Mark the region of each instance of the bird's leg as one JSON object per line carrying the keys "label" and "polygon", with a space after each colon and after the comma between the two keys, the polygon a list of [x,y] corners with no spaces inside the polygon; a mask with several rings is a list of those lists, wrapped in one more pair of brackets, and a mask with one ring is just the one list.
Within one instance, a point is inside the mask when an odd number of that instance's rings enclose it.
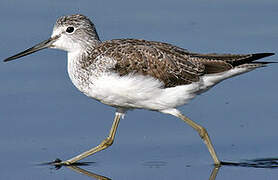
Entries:
{"label": "bird's leg", "polygon": [[179,118],[188,124],[199,133],[200,137],[202,138],[208,149],[213,159],[216,166],[220,166],[221,164],[217,156],[206,129],[200,125],[196,123],[181,113],[177,110],[175,109],[173,109],[169,111],[166,110],[161,112],[173,115]]}
{"label": "bird's leg", "polygon": [[198,132],[200,136],[203,140],[207,147],[214,161],[215,165],[220,165],[220,161],[219,161],[213,146],[212,144],[209,136],[206,129],[200,125],[196,123],[184,115],[180,113],[179,115],[178,113],[178,117],[188,124]]}
{"label": "bird's leg", "polygon": [[114,139],[119,122],[123,114],[124,113],[118,112],[115,113],[114,121],[109,134],[107,138],[102,141],[99,145],[87,151],[68,160],[60,162],[61,163],[57,163],[54,165],[70,165],[74,163],[95,153],[105,149],[113,144]]}

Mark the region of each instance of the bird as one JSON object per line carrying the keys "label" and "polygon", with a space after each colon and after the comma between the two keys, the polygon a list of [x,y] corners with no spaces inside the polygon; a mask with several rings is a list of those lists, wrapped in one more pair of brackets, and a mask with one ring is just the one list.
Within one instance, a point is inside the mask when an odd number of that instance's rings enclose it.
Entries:
{"label": "bird", "polygon": [[164,42],[151,41],[142,39],[116,39],[101,41],[99,37],[94,24],[89,18],[81,14],[74,14],[59,17],[55,24],[50,38],[24,51],[5,59],[4,62],[10,61],[30,54],[46,48],[52,48],[67,51],[67,68],[70,79],[77,89],[89,97],[116,109],[112,126],[108,136],[98,145],[76,156],[64,161],[55,161],[56,165],[71,165],[80,160],[107,148],[113,144],[118,125],[120,121],[129,110],[138,109],[150,110],[172,115],[180,119],[196,130],[201,138],[204,142],[216,166],[222,165],[219,159],[206,129],[186,116],[177,108],[188,103],[195,97],[200,94],[205,92],[223,80],[263,67],[273,62],[255,61],[262,58],[274,55],[274,53],[232,54],[220,54],[214,53],[204,54],[191,52],[186,49]]}

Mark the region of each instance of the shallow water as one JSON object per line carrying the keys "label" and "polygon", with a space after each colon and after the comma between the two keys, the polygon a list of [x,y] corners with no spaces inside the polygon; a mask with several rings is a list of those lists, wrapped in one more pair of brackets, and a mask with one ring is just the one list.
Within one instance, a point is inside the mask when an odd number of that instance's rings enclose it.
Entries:
{"label": "shallow water", "polygon": [[[259,1],[253,0],[224,2],[219,0],[213,1],[196,0],[184,1],[175,0],[169,1],[151,2],[144,0],[134,2],[125,0],[113,1],[98,1],[94,3],[88,0],[80,2],[72,1],[15,1],[1,0],[0,5],[0,19],[1,23],[0,44],[1,50],[0,59],[3,59],[48,38],[57,17],[68,14],[81,13],[89,17],[94,21],[100,36],[103,40],[115,38],[140,38],[168,42],[200,53],[227,53],[278,52],[278,2],[274,0]],[[76,90],[69,80],[66,70],[66,53],[55,50],[45,50],[9,63],[0,63],[1,100],[0,152],[1,161],[0,168],[0,179],[89,179],[88,174],[76,173],[77,169],[63,167],[58,170],[51,166],[39,164],[60,158],[64,160],[95,146],[107,135],[113,120],[114,109],[101,104],[88,98]],[[268,67],[259,69],[247,74],[224,81],[206,93],[198,97],[189,104],[180,108],[186,115],[207,128],[220,159],[226,161],[236,163],[229,166],[223,166],[219,169],[216,179],[277,179],[278,175],[277,163],[278,151],[277,136],[278,114],[277,110],[278,100],[278,86],[275,79],[278,75],[278,66],[274,64]],[[121,121],[115,141],[112,147],[86,159],[82,162],[92,162],[85,166],[79,166],[87,171],[112,179],[209,179],[214,169],[213,162],[205,146],[195,132],[181,121],[173,117],[149,111],[135,110],[127,114],[125,119]],[[277,55],[266,59],[266,61],[277,61]],[[266,157],[266,161],[257,161]]]}

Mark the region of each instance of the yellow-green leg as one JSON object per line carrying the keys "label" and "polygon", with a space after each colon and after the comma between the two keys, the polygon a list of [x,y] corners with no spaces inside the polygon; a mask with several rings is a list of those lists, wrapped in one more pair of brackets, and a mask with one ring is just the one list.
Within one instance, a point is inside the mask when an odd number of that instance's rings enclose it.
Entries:
{"label": "yellow-green leg", "polygon": [[112,145],[114,140],[117,128],[120,120],[123,114],[124,113],[118,112],[115,113],[114,121],[109,134],[107,138],[102,141],[99,145],[89,150],[74,157],[68,160],[60,162],[61,163],[54,163],[57,165],[70,165],[74,163],[91,155],[95,153],[105,149]]}
{"label": "yellow-green leg", "polygon": [[193,121],[181,113],[176,109],[172,109],[168,110],[165,110],[161,111],[161,112],[173,115],[179,118],[188,124],[199,133],[200,136],[203,140],[207,147],[216,166],[220,166],[221,164],[221,163],[218,158],[215,151],[210,139],[210,138],[205,128],[198,124]]}

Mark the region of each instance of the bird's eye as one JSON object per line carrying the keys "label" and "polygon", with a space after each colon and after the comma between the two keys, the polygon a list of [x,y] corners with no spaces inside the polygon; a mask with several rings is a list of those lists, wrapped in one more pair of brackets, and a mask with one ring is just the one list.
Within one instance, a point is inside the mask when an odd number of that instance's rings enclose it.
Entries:
{"label": "bird's eye", "polygon": [[66,32],[68,33],[72,33],[74,31],[74,27],[70,26],[71,27],[67,27]]}

